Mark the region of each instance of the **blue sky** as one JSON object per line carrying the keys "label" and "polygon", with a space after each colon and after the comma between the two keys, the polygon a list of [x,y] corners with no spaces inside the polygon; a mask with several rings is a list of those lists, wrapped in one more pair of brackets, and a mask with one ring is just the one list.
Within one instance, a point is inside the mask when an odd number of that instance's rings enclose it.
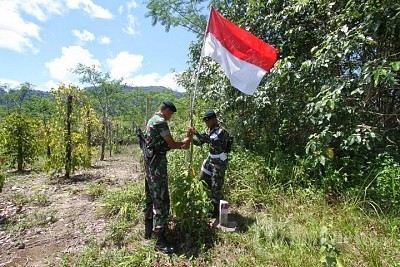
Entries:
{"label": "blue sky", "polygon": [[188,32],[182,28],[171,28],[167,34],[161,25],[151,26],[151,18],[144,17],[147,10],[143,1],[133,0],[124,1],[112,0],[0,0],[0,84],[7,84],[14,87],[24,82],[29,82],[41,90],[49,90],[60,82],[71,83],[79,86],[78,77],[69,71],[79,63],[89,66],[95,65],[104,73],[109,72],[113,78],[122,78],[127,85],[138,86],[160,85],[179,91],[185,90],[178,87],[174,79],[175,74],[185,70],[187,66],[189,44],[196,38],[195,34]]}

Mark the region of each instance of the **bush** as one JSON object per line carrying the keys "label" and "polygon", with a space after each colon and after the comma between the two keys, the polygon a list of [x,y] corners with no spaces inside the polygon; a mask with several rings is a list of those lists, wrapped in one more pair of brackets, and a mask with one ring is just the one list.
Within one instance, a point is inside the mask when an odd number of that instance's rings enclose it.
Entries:
{"label": "bush", "polygon": [[371,187],[371,198],[375,201],[380,204],[382,209],[388,210],[392,210],[398,212],[397,208],[400,203],[400,168],[399,163],[395,162],[393,158],[389,157],[386,157],[378,168],[377,173]]}

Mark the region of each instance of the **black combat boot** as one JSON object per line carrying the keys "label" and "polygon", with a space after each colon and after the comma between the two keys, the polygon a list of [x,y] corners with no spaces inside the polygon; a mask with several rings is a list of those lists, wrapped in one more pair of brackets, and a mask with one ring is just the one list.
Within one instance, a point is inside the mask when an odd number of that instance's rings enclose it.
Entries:
{"label": "black combat boot", "polygon": [[145,219],[145,229],[144,238],[146,239],[150,239],[152,235],[153,229],[152,231],[153,227],[153,220],[151,219]]}
{"label": "black combat boot", "polygon": [[218,219],[219,217],[219,205],[214,203],[212,203],[213,207],[213,209],[208,212],[207,217],[209,218],[213,218]]}
{"label": "black combat boot", "polygon": [[213,203],[213,208],[212,217],[218,219],[219,219],[219,203]]}
{"label": "black combat boot", "polygon": [[166,242],[165,236],[165,232],[164,230],[160,230],[160,231],[155,233],[157,237],[157,240],[155,246],[155,250],[168,254],[174,253],[174,247],[170,245]]}

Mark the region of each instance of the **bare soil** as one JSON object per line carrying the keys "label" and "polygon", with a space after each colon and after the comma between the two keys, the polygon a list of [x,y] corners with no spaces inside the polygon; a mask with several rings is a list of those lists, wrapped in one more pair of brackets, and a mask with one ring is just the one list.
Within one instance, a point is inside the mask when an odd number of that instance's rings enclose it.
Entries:
{"label": "bare soil", "polygon": [[95,161],[91,169],[76,173],[71,180],[67,181],[62,178],[55,178],[46,173],[34,171],[24,174],[9,173],[2,192],[0,194],[0,267],[21,266],[30,266],[34,267],[47,266],[65,253],[78,251],[84,245],[92,239],[101,237],[105,232],[106,220],[99,211],[101,202],[90,194],[89,188],[102,183],[106,186],[107,191],[120,188],[128,181],[137,180],[142,172],[141,166],[130,149],[131,153],[117,154],[103,161]]}

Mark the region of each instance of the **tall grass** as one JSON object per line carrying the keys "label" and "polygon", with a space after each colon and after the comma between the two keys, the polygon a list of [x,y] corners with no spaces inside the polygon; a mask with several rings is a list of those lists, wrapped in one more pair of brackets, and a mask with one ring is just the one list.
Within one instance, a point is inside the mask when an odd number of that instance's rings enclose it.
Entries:
{"label": "tall grass", "polygon": [[[109,218],[105,240],[95,240],[73,257],[67,254],[61,258],[58,266],[210,266],[218,267],[227,266],[354,266],[400,266],[400,219],[392,213],[385,213],[380,208],[373,209],[369,208],[377,202],[360,195],[360,190],[349,190],[339,195],[332,196],[322,189],[307,183],[313,178],[305,177],[307,170],[301,159],[289,160],[279,155],[264,157],[246,152],[231,154],[225,184],[225,195],[231,204],[229,219],[237,224],[234,232],[226,232],[210,226],[208,220],[194,220],[194,218],[202,218],[207,200],[204,189],[198,182],[198,171],[194,175],[186,173],[185,154],[178,150],[169,157],[169,174],[173,207],[171,230],[168,238],[176,245],[178,252],[170,257],[153,251],[154,240],[144,241],[142,237],[143,221],[136,219],[142,213],[140,208],[144,194],[142,183],[138,184],[133,183],[117,192],[105,193],[102,198],[105,204],[104,212]],[[194,154],[193,166],[195,170],[199,170],[204,154]],[[393,167],[386,167],[376,173],[385,174]]]}

